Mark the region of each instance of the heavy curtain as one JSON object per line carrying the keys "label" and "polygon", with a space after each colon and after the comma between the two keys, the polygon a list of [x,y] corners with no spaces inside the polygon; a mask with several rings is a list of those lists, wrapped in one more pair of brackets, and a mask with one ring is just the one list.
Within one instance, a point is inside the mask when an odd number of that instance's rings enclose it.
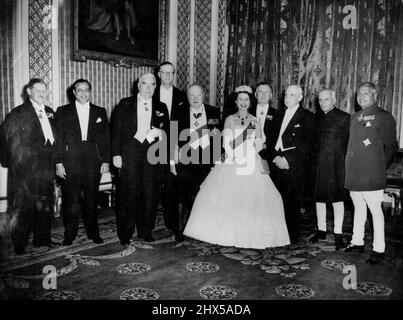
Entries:
{"label": "heavy curtain", "polygon": [[246,84],[255,87],[257,82],[265,80],[270,82],[274,91],[273,103],[274,107],[281,107],[282,98],[287,85],[298,84],[304,89],[303,107],[315,111],[317,103],[317,95],[324,87],[336,90],[338,107],[352,114],[356,108],[355,96],[357,87],[361,82],[368,81],[374,82],[378,88],[378,99],[380,106],[393,113],[398,125],[398,132],[400,132],[403,95],[403,2],[399,0],[233,0],[227,0],[228,48],[225,94],[226,98],[239,84]]}

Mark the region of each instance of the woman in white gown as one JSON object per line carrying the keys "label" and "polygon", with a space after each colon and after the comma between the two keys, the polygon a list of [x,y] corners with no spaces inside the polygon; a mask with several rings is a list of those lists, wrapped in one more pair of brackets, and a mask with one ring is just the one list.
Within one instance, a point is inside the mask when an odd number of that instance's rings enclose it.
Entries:
{"label": "woman in white gown", "polygon": [[184,235],[201,241],[224,246],[230,246],[260,249],[288,245],[290,242],[285,220],[282,198],[262,164],[262,160],[257,153],[262,148],[260,123],[256,118],[247,112],[251,100],[250,95],[252,91],[249,87],[241,86],[248,89],[236,90],[236,104],[238,109],[237,113],[226,118],[224,127],[223,140],[226,157],[224,162],[216,164],[204,181],[194,202],[190,216],[184,231]]}

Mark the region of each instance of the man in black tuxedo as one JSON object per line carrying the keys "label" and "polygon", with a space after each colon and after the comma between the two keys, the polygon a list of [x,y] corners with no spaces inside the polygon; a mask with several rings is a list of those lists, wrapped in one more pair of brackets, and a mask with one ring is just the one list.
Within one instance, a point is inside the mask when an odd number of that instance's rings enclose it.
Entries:
{"label": "man in black tuxedo", "polygon": [[[129,245],[136,225],[138,237],[148,242],[154,241],[152,235],[153,223],[158,197],[158,164],[152,159],[153,155],[149,152],[158,139],[162,139],[161,144],[166,146],[168,135],[165,131],[169,131],[169,117],[166,105],[153,97],[156,86],[156,77],[150,73],[145,73],[139,79],[137,96],[122,99],[114,112],[112,123],[112,147],[113,163],[116,168],[120,169],[120,186],[119,190],[120,210],[116,211],[118,237],[122,245]],[[168,163],[166,155],[162,161]]]}
{"label": "man in black tuxedo", "polygon": [[104,243],[99,234],[98,221],[98,192],[101,175],[109,171],[110,153],[110,141],[108,120],[106,110],[91,103],[91,83],[84,79],[79,79],[72,85],[75,101],[58,109],[56,115],[57,135],[56,150],[56,175],[63,179],[62,186],[62,216],[65,230],[63,245],[71,245],[77,236],[79,222],[80,204],[80,194],[84,193],[84,200],[83,221],[88,238],[97,244]]}
{"label": "man in black tuxedo", "polygon": [[250,108],[249,113],[257,117],[261,125],[262,131],[262,146],[263,148],[260,153],[261,157],[266,160],[265,156],[268,154],[263,150],[267,149],[266,138],[269,134],[269,132],[273,122],[273,117],[277,110],[270,106],[270,101],[272,97],[272,90],[270,84],[267,82],[259,82],[256,88],[255,95],[257,101],[257,105],[252,105]]}
{"label": "man in black tuxedo", "polygon": [[177,173],[178,186],[179,213],[181,217],[185,216],[190,211],[192,204],[201,184],[210,171],[215,162],[219,160],[221,155],[221,140],[220,132],[222,128],[222,123],[220,117],[220,110],[217,108],[204,103],[204,89],[200,85],[194,84],[189,87],[187,91],[187,97],[189,104],[188,110],[180,114],[179,123],[179,131],[178,154],[177,159],[178,165],[171,164],[171,172],[176,175]]}
{"label": "man in black tuxedo", "polygon": [[6,117],[0,128],[0,159],[3,166],[8,168],[8,212],[10,216],[10,228],[12,240],[16,254],[25,254],[25,248],[28,243],[31,229],[33,230],[33,243],[35,247],[44,246],[53,247],[58,244],[51,240],[51,226],[54,179],[54,147],[55,141],[54,112],[52,108],[44,105],[47,92],[46,84],[40,79],[31,79],[27,86],[28,99],[21,105],[13,109]]}
{"label": "man in black tuxedo", "polygon": [[303,97],[301,87],[296,85],[291,85],[286,90],[284,103],[287,108],[285,113],[279,112],[274,116],[273,123],[269,132],[268,136],[266,136],[267,146],[265,157],[268,161],[270,166],[270,173],[275,184],[282,196],[284,204],[286,222],[290,237],[292,243],[297,243],[299,235],[299,220],[300,208],[304,190],[305,173],[307,165],[307,160],[310,153],[314,130],[314,115],[310,112],[302,108],[299,104]]}
{"label": "man in black tuxedo", "polygon": [[[173,83],[175,72],[175,68],[173,64],[167,61],[165,61],[158,66],[158,76],[161,82],[160,86],[157,86],[155,93],[155,99],[165,103],[168,109],[170,124],[173,127],[178,126],[178,121],[182,113],[187,112],[188,110],[186,95],[180,90],[173,85]],[[179,221],[178,208],[177,209],[176,177],[170,170],[169,164],[161,165],[161,173],[165,191],[163,196],[164,216],[164,220],[166,228],[172,230],[175,236],[176,241],[180,242],[184,240],[182,234]],[[172,150],[168,140],[168,146],[167,150],[172,154],[174,153],[174,144]]]}

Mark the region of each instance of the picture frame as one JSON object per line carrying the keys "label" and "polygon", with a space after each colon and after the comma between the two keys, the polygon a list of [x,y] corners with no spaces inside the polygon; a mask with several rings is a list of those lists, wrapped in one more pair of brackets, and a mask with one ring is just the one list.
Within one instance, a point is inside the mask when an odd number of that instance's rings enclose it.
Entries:
{"label": "picture frame", "polygon": [[135,0],[73,0],[73,39],[72,52],[73,60],[82,61],[89,59],[103,61],[116,67],[157,66],[159,62],[165,60],[167,37],[168,5],[166,0],[149,0],[145,1]]}

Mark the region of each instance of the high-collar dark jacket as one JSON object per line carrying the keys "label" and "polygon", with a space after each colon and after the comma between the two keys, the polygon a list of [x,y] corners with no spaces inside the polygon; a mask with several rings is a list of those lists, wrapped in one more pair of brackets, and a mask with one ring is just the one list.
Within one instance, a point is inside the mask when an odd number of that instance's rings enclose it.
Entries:
{"label": "high-collar dark jacket", "polygon": [[[114,110],[112,120],[112,156],[125,156],[130,150],[127,149],[132,145],[131,143],[137,131],[137,96],[122,99]],[[167,108],[165,104],[161,102],[153,96],[152,101],[152,112],[150,125],[150,129],[154,127],[162,130],[166,133],[164,139],[169,139],[169,117]],[[160,158],[161,163],[168,163],[168,151],[162,160]],[[149,145],[151,145],[157,142],[156,140]],[[163,142],[167,147],[167,142]]]}
{"label": "high-collar dark jacket", "polygon": [[[74,165],[82,160],[79,154],[82,149],[80,146],[82,142],[81,132],[78,114],[76,108],[75,102],[59,107],[56,113],[56,130],[57,134],[56,153],[56,163],[60,163]],[[110,163],[110,140],[108,119],[105,109],[90,103],[90,107],[87,137],[87,142],[92,145],[93,155],[94,155],[93,159],[97,162],[102,163]]]}
{"label": "high-collar dark jacket", "polygon": [[[8,174],[8,193],[10,198],[15,190],[21,186],[26,189],[25,192],[35,195],[39,189],[43,189],[38,181],[46,178],[46,183],[52,183],[54,175],[54,165],[53,161],[49,161],[49,154],[54,148],[55,144],[50,147],[45,147],[45,138],[36,111],[29,100],[23,104],[13,109],[6,117],[0,128],[0,156],[1,164],[9,169]],[[52,108],[45,106],[45,111],[49,121],[55,140],[56,136],[54,118],[54,112]],[[48,173],[44,174],[45,170]]]}
{"label": "high-collar dark jacket", "polygon": [[398,148],[396,136],[396,124],[392,114],[374,104],[374,105],[355,113],[351,116],[350,127],[350,133],[345,163],[346,176],[345,181],[345,188],[351,191],[367,191],[380,190],[386,188],[386,170],[393,160],[394,155]]}

